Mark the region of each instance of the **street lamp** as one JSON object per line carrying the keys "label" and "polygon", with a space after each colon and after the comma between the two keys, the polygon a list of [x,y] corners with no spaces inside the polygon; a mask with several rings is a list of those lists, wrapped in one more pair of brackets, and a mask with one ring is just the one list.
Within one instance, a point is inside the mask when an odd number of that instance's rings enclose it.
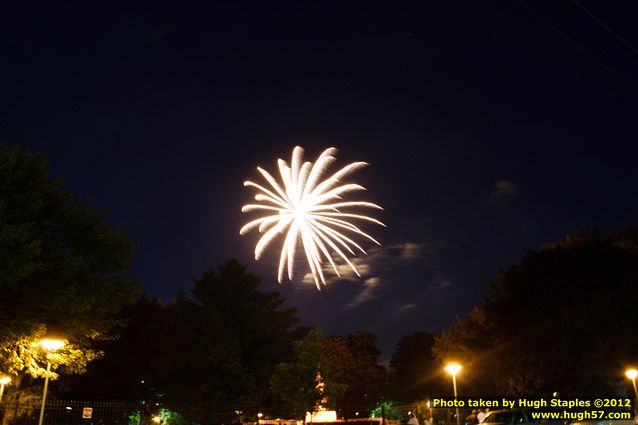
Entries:
{"label": "street lamp", "polygon": [[40,345],[43,349],[47,351],[47,366],[43,394],[38,425],[42,425],[43,423],[45,405],[48,386],[51,363],[49,360],[48,353],[49,352],[55,351],[61,348],[65,345],[65,341],[54,339],[44,339],[40,341]]}
{"label": "street lamp", "polygon": [[[638,402],[638,391],[636,383],[636,379],[638,376],[638,370],[634,369],[628,369],[625,373],[626,375],[632,382],[634,390],[634,394]],[[638,413],[638,403],[636,406],[636,410]]]}
{"label": "street lamp", "polygon": [[453,363],[454,364],[449,364],[444,368],[448,373],[452,375],[454,394],[455,403],[456,419],[457,425],[460,425],[460,419],[458,406],[457,402],[458,392],[457,394],[456,374],[463,368],[459,364]]}
{"label": "street lamp", "polygon": [[0,401],[1,403],[4,391],[5,384],[6,386],[11,380],[11,378],[7,376],[3,376],[5,377],[0,378]]}

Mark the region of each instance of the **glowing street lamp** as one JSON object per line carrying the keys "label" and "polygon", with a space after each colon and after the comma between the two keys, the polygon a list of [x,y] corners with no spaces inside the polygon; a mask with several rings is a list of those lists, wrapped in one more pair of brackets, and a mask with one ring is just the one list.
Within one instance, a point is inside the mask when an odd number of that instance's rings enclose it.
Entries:
{"label": "glowing street lamp", "polygon": [[638,370],[634,369],[630,369],[625,372],[625,373],[628,378],[633,382],[635,388],[635,381],[638,376]]}
{"label": "glowing street lamp", "polygon": [[[638,402],[638,389],[636,383],[636,379],[638,376],[638,370],[634,369],[630,369],[625,372],[626,375],[632,382],[634,390],[634,394]],[[636,409],[638,409],[638,403],[637,405]]]}
{"label": "glowing street lamp", "polygon": [[[48,386],[51,363],[48,357],[48,352],[47,355],[47,366],[43,394],[38,425],[42,425],[43,423],[45,405]],[[50,352],[55,351],[61,348],[65,345],[65,341],[54,339],[44,339],[40,341],[40,345],[45,351]]]}
{"label": "glowing street lamp", "polygon": [[5,377],[0,378],[0,401],[1,403],[4,391],[5,384],[6,386],[11,380],[11,378],[7,376],[3,376]]}
{"label": "glowing street lamp", "polygon": [[444,368],[446,372],[452,375],[454,394],[456,409],[455,407],[456,419],[457,425],[460,425],[460,418],[458,406],[456,402],[457,402],[458,392],[457,394],[456,374],[463,368],[458,364],[449,364]]}

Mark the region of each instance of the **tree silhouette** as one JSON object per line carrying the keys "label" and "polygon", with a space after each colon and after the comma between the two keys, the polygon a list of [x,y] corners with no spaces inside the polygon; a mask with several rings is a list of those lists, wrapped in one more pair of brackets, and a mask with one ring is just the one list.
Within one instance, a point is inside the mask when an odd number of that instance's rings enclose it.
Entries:
{"label": "tree silhouette", "polygon": [[562,241],[548,245],[541,250],[525,252],[521,263],[502,271],[491,284],[487,298],[467,316],[445,331],[436,343],[435,352],[438,359],[454,358],[464,363],[464,381],[471,385],[474,393],[493,394],[549,394],[556,391],[564,395],[592,395],[612,392],[625,381],[622,372],[626,365],[636,361],[638,342],[635,337],[635,326],[638,321],[638,284],[638,227],[627,227],[613,232],[584,231],[569,235]]}
{"label": "tree silhouette", "polygon": [[109,332],[118,321],[115,315],[123,306],[135,299],[137,288],[125,274],[132,261],[134,246],[122,231],[114,229],[104,222],[104,215],[91,209],[88,202],[62,190],[60,181],[49,178],[47,160],[42,156],[0,144],[0,286],[0,369],[14,373],[28,372],[38,375],[28,367],[37,355],[33,343],[47,333],[62,337],[73,343],[73,362],[59,362],[66,373],[82,373],[87,362],[97,355],[90,349],[95,340],[108,337]]}

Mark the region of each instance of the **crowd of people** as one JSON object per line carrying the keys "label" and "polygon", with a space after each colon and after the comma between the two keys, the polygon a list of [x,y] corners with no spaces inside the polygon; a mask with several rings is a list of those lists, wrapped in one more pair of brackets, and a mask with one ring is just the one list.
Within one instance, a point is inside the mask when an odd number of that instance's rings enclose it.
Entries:
{"label": "crowd of people", "polygon": [[465,418],[465,425],[474,425],[479,424],[483,422],[487,414],[487,410],[482,409],[478,409],[478,412],[477,410],[473,410],[471,414]]}

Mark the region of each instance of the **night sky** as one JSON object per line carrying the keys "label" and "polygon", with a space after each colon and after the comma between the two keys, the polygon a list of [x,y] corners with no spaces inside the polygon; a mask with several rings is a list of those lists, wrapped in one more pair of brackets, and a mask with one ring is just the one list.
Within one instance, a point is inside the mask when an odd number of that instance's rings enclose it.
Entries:
{"label": "night sky", "polygon": [[[21,9],[0,12],[0,141],[47,155],[53,177],[64,177],[66,190],[94,199],[95,207],[106,211],[108,223],[124,228],[139,247],[132,271],[150,296],[169,302],[179,289],[188,291],[204,270],[234,256],[264,278],[264,289],[278,289],[289,305],[298,307],[303,324],[320,325],[328,335],[367,329],[377,333],[386,358],[400,337],[416,330],[440,331],[485,297],[486,282],[502,268],[517,262],[525,248],[536,249],[574,230],[595,227],[607,229],[637,222],[638,210],[638,54],[595,21],[580,4],[632,46],[638,46],[637,5],[635,1],[411,1],[364,2],[298,1],[176,2],[126,2],[28,3]],[[244,179],[258,179],[257,164],[274,172],[276,158],[288,159],[294,145],[303,146],[310,161],[331,145],[339,149],[337,166],[360,159],[371,164],[352,178],[368,188],[366,198],[386,208],[378,215],[388,229],[366,226],[384,245],[360,260],[370,266],[363,280],[331,281],[322,292],[302,280],[276,285],[276,255],[255,262],[252,253],[258,234],[239,237],[238,230],[249,219],[239,211],[253,193],[242,186]]]}

